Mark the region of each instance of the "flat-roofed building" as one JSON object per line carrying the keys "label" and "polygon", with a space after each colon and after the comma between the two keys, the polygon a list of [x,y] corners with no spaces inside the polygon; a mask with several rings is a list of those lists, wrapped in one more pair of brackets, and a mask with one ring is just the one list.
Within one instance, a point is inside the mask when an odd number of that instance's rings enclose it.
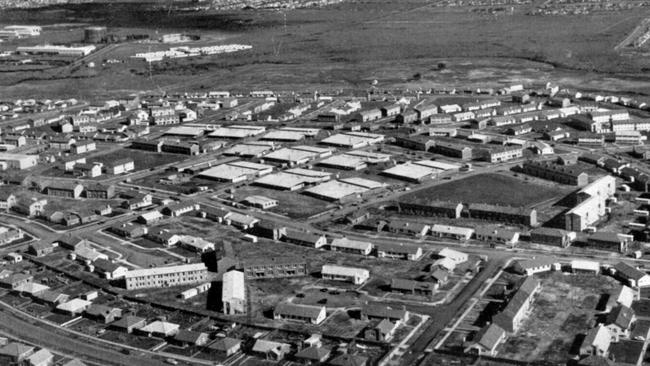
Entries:
{"label": "flat-roofed building", "polygon": [[223,313],[229,315],[245,314],[247,302],[246,298],[245,281],[244,273],[239,271],[228,271],[223,276],[222,295]]}
{"label": "flat-roofed building", "polygon": [[364,283],[368,280],[370,276],[370,272],[366,269],[327,264],[322,266],[321,273],[322,278],[328,280],[332,280],[350,282],[354,284],[359,285]]}
{"label": "flat-roofed building", "polygon": [[223,152],[224,155],[229,156],[236,156],[249,158],[260,157],[268,152],[273,150],[276,146],[271,142],[263,142],[253,142],[247,143],[237,144],[229,148]]}
{"label": "flat-roofed building", "polygon": [[543,244],[555,245],[561,247],[567,247],[574,241],[576,237],[575,233],[560,229],[552,228],[540,227],[532,230],[530,234],[531,242]]}
{"label": "flat-roofed building", "polygon": [[280,257],[272,257],[270,258],[260,258],[243,260],[238,266],[244,271],[245,279],[249,280],[273,278],[284,278],[306,276],[308,273],[307,268],[307,264],[304,258]]}
{"label": "flat-roofed building", "polygon": [[384,140],[384,136],[379,134],[366,133],[358,132],[348,132],[350,133],[345,133],[333,135],[322,140],[321,143],[328,145],[348,148],[355,149],[375,144],[380,143]]}
{"label": "flat-roofed building", "polygon": [[616,182],[614,177],[609,175],[600,178],[584,187],[580,191],[575,194],[577,204],[571,209],[564,214],[565,218],[565,230],[580,232],[584,230],[589,226],[593,224],[606,214],[607,200],[614,195],[616,187]]}
{"label": "flat-roofed building", "polygon": [[318,161],[318,165],[335,169],[352,170],[358,171],[367,168],[367,164],[363,159],[359,157],[342,154],[343,155],[335,155],[323,160],[319,162]]}
{"label": "flat-roofed building", "polygon": [[13,169],[17,169],[21,170],[30,168],[36,166],[38,163],[38,155],[19,154],[0,152],[0,170]]}
{"label": "flat-roofed building", "polygon": [[125,275],[126,290],[130,290],[148,288],[159,288],[184,285],[208,281],[208,275],[207,267],[201,262],[196,264],[190,264],[151,268],[147,269],[138,269],[128,271]]}
{"label": "flat-roofed building", "polygon": [[409,162],[395,166],[384,170],[381,174],[389,177],[413,182],[421,182],[427,179],[435,176],[440,170],[434,168]]}
{"label": "flat-roofed building", "polygon": [[250,206],[263,209],[267,209],[275,207],[280,203],[277,200],[263,196],[254,195],[252,196],[248,196],[242,201],[246,204]]}
{"label": "flat-roofed building", "polygon": [[238,183],[255,177],[259,177],[271,173],[273,169],[273,166],[262,164],[253,163],[240,161],[241,162],[234,162],[220,165],[206,170],[200,173],[199,176],[209,179],[234,183]]}

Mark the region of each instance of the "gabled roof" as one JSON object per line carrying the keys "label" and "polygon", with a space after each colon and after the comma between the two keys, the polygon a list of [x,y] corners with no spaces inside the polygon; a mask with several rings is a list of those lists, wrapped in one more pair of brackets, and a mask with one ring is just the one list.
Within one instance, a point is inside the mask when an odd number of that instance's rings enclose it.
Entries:
{"label": "gabled roof", "polygon": [[362,311],[365,314],[369,317],[381,318],[394,319],[403,319],[406,317],[407,311],[406,309],[393,308],[389,306],[375,303],[376,304],[369,304],[364,307]]}
{"label": "gabled roof", "polygon": [[226,337],[218,340],[208,346],[208,348],[224,352],[233,348],[240,344],[241,344],[241,340],[234,338]]}
{"label": "gabled roof", "polygon": [[485,326],[480,330],[476,334],[474,338],[475,342],[486,349],[491,350],[497,345],[505,334],[505,330],[496,324],[490,324]]}
{"label": "gabled roof", "polygon": [[30,356],[28,358],[29,364],[32,365],[39,365],[43,364],[49,360],[53,359],[53,354],[48,350],[43,348],[37,351]]}
{"label": "gabled roof", "polygon": [[207,335],[208,334],[199,332],[188,330],[181,330],[174,336],[174,340],[181,342],[190,343],[196,343],[199,339],[203,337],[207,337]]}
{"label": "gabled roof", "polygon": [[33,351],[34,347],[30,346],[20,343],[15,342],[11,342],[6,345],[0,349],[0,355],[8,356],[13,358],[17,358]]}
{"label": "gabled roof", "polygon": [[277,305],[274,311],[276,314],[296,316],[298,317],[314,319],[318,318],[318,317],[325,308],[321,306],[314,306],[294,304],[285,302]]}
{"label": "gabled roof", "polygon": [[111,324],[112,326],[126,329],[137,325],[140,324],[144,325],[144,323],[146,320],[145,318],[129,315],[127,315],[116,321]]}
{"label": "gabled roof", "polygon": [[179,325],[173,323],[161,321],[155,321],[140,329],[144,332],[149,333],[166,334],[164,335],[175,333],[179,330]]}
{"label": "gabled roof", "polygon": [[634,312],[632,309],[622,305],[620,305],[613,308],[607,316],[605,324],[608,325],[615,325],[623,329],[629,329],[634,318]]}
{"label": "gabled roof", "polygon": [[106,317],[109,316],[114,313],[119,314],[117,315],[121,314],[121,309],[117,308],[113,308],[105,305],[97,304],[91,304],[86,311],[86,314],[94,316]]}
{"label": "gabled roof", "polygon": [[364,366],[367,364],[368,358],[360,355],[343,354],[336,357],[328,363],[333,366]]}
{"label": "gabled roof", "polygon": [[625,278],[628,278],[636,281],[648,275],[647,274],[635,268],[624,262],[619,262],[613,267],[616,271],[617,275],[619,275]]}
{"label": "gabled roof", "polygon": [[312,346],[302,350],[295,355],[296,358],[315,361],[319,361],[328,357],[330,353],[329,349],[321,347]]}

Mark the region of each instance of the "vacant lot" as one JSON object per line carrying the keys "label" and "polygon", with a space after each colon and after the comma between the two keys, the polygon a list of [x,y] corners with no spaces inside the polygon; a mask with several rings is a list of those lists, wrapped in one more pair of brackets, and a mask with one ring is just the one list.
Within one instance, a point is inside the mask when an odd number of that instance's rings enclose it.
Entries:
{"label": "vacant lot", "polygon": [[545,201],[560,197],[570,190],[548,185],[541,185],[504,174],[489,173],[469,177],[464,179],[442,184],[431,188],[418,191],[403,197],[403,202],[425,202],[429,200],[438,200],[455,202],[497,204],[518,207],[531,207]]}
{"label": "vacant lot", "polygon": [[574,355],[576,339],[581,340],[583,335],[595,324],[597,309],[601,296],[619,287],[618,282],[609,277],[587,274],[566,274],[555,272],[538,277],[542,280],[542,289],[533,302],[531,314],[519,331],[498,348],[499,356],[516,360],[560,362],[564,362]]}
{"label": "vacant lot", "polygon": [[131,158],[134,160],[135,170],[138,171],[157,167],[163,165],[180,161],[189,157],[190,156],[179,154],[157,153],[133,149],[123,149],[103,155],[96,156],[91,160],[94,162],[100,162],[104,164],[107,164],[123,158]]}

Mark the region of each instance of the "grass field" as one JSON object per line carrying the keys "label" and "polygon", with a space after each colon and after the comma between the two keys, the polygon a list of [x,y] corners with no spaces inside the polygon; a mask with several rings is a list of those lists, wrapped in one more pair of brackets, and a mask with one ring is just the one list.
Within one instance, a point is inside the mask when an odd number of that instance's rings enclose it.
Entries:
{"label": "grass field", "polygon": [[180,161],[189,157],[190,156],[179,154],[173,154],[149,152],[132,149],[123,149],[103,155],[100,155],[92,158],[92,162],[100,162],[104,164],[107,164],[120,159],[127,158],[131,158],[134,160],[135,170],[138,171],[157,167],[163,165]]}
{"label": "grass field", "polygon": [[[41,24],[85,22],[109,26],[113,30],[127,29],[166,32],[197,32],[215,39],[229,38],[227,42],[253,44],[253,51],[210,57],[161,63],[149,69],[145,63],[127,63],[92,69],[82,67],[62,73],[19,72],[3,75],[3,85],[17,85],[2,91],[4,95],[17,95],[31,91],[73,96],[92,95],[97,97],[118,91],[198,88],[216,84],[222,88],[267,87],[288,90],[304,87],[322,90],[366,86],[375,78],[384,86],[399,86],[413,88],[457,84],[460,76],[467,82],[497,84],[510,81],[555,80],[559,83],[587,88],[649,90],[650,82],[643,72],[650,65],[645,57],[622,57],[613,49],[645,15],[635,9],[574,16],[528,16],[524,5],[511,15],[493,16],[472,12],[470,7],[437,7],[431,3],[416,1],[391,2],[371,0],[360,3],[349,2],[321,8],[278,11],[253,10],[225,12],[167,12],[132,3],[54,6],[45,11],[14,10],[0,13],[1,23]],[[127,44],[101,51],[96,61],[106,58],[122,58],[151,46]],[[79,31],[70,32],[69,41],[79,40]],[[62,34],[56,33],[49,37],[60,42]],[[441,70],[437,65],[442,60],[448,66]],[[76,77],[75,83],[68,83],[68,77]]]}
{"label": "grass field", "polygon": [[555,272],[539,276],[542,280],[542,289],[533,302],[531,313],[518,332],[508,338],[506,342],[497,349],[500,357],[508,358],[521,361],[537,361],[564,362],[573,356],[574,344],[577,336],[585,334],[587,330],[593,326],[597,312],[596,308],[602,295],[621,286],[613,279],[606,276],[583,274],[576,275]]}
{"label": "grass field", "polygon": [[531,207],[545,201],[560,197],[571,191],[554,186],[533,183],[504,174],[489,173],[473,176],[452,182],[446,183],[412,193],[403,197],[402,202],[424,202],[428,200],[438,200],[456,202],[497,204],[518,207]]}

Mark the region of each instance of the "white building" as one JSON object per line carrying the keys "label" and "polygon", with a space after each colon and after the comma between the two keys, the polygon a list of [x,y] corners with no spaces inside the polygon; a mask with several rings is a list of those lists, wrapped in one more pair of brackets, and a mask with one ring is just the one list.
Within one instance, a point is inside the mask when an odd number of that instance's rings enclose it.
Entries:
{"label": "white building", "polygon": [[322,279],[333,280],[351,282],[358,285],[364,283],[369,279],[370,275],[369,271],[366,269],[352,267],[348,267],[336,265],[323,265],[321,272]]}
{"label": "white building", "polygon": [[176,286],[190,284],[200,282],[205,282],[208,278],[208,274],[207,267],[202,263],[190,264],[142,269],[131,270],[125,274],[126,290],[149,288],[158,288]]}
{"label": "white building", "polygon": [[223,276],[222,296],[223,310],[224,314],[233,315],[242,314],[246,313],[246,300],[245,281],[243,272],[233,270],[226,272]]}

